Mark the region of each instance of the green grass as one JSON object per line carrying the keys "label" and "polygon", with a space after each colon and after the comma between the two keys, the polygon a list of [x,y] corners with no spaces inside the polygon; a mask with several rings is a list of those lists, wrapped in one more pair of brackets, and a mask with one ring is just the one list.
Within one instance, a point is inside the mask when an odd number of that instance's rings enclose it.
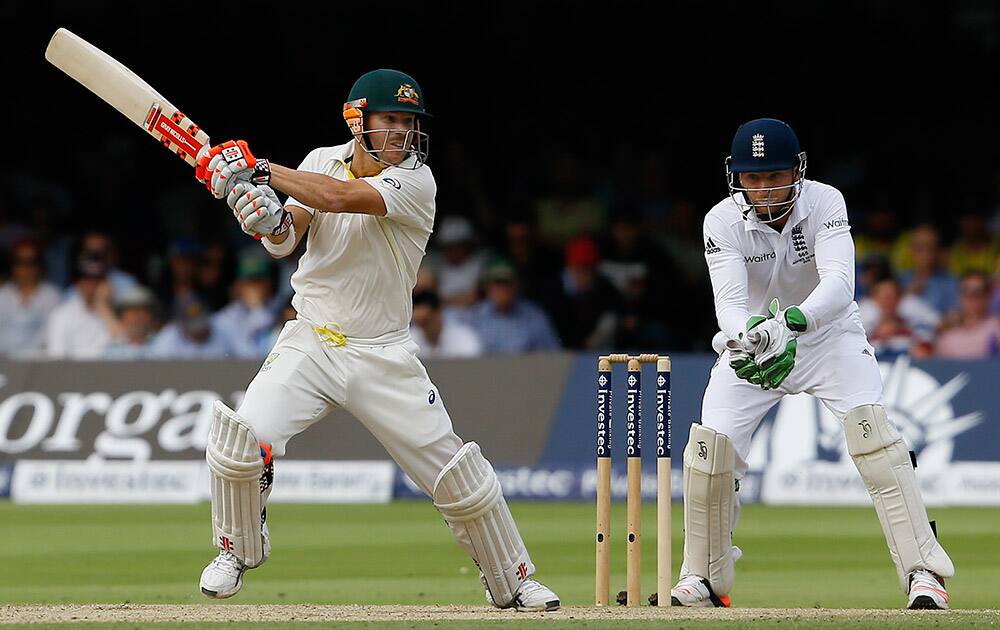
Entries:
{"label": "green grass", "polygon": [[[200,571],[213,554],[208,506],[26,506],[0,502],[0,604],[139,603],[208,603],[197,590]],[[430,502],[405,501],[375,506],[273,505],[269,515],[275,552],[266,565],[249,573],[244,590],[232,603],[389,604],[485,604],[474,566],[455,543]],[[746,554],[738,564],[733,603],[740,607],[899,608],[904,602],[873,509],[746,506],[735,539]],[[591,606],[594,592],[594,507],[588,503],[519,503],[511,506],[539,571],[538,577],[557,591],[567,606]],[[948,583],[954,608],[996,607],[1000,590],[1000,509],[949,508],[930,510],[959,574]],[[650,503],[644,508],[643,596],[655,590],[655,507]],[[616,504],[612,530],[614,549],[612,591],[624,589],[624,506]],[[681,559],[682,508],[674,505],[674,574]]]}

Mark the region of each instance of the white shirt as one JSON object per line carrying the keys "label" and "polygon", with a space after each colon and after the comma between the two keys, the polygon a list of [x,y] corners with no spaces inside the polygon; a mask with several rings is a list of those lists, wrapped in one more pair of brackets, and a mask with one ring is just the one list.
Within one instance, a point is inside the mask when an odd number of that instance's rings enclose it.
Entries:
{"label": "white shirt", "polygon": [[41,282],[25,304],[21,292],[13,282],[9,282],[0,287],[0,355],[17,356],[29,356],[41,350],[44,338],[43,333],[46,320],[61,300],[61,293],[55,286]]}
{"label": "white shirt", "polygon": [[[336,323],[347,337],[372,338],[407,329],[412,315],[412,291],[434,222],[436,185],[429,167],[424,165],[414,171],[391,166],[375,176],[362,178],[383,196],[387,212],[385,217],[364,214],[319,212],[290,197],[285,204],[306,208],[313,216],[308,232],[306,249],[291,280],[294,296],[291,303],[300,316],[319,324]],[[298,170],[324,174],[343,181],[354,178],[347,167],[356,143],[352,141],[344,145],[314,149],[303,161]]]}
{"label": "white shirt", "polygon": [[410,330],[413,341],[419,346],[418,356],[422,358],[464,358],[480,356],[483,351],[481,342],[476,332],[468,325],[448,318],[444,318],[437,345],[433,345],[419,326],[411,325]]}
{"label": "white shirt", "polygon": [[49,358],[88,359],[98,359],[103,357],[106,344],[110,341],[110,332],[99,315],[87,306],[78,293],[67,299],[52,311],[46,328],[46,353]]}
{"label": "white shirt", "polygon": [[854,248],[844,198],[836,188],[806,179],[783,231],[779,232],[750,216],[746,220],[735,202],[729,196],[711,209],[704,220],[705,256],[709,269],[714,292],[717,318],[722,332],[731,339],[737,338],[752,313],[766,315],[771,299],[777,297],[782,308],[798,304],[808,320],[805,337],[831,328],[853,328],[864,333],[854,299]]}

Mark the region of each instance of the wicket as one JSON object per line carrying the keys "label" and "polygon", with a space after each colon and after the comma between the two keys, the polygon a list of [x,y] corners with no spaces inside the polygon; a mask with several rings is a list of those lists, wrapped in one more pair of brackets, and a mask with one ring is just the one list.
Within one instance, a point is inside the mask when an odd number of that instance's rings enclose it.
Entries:
{"label": "wicket", "polygon": [[628,607],[637,607],[641,596],[640,581],[642,404],[641,367],[643,363],[655,363],[657,368],[656,396],[657,422],[656,436],[657,474],[657,606],[670,606],[671,572],[671,444],[670,387],[671,365],[669,356],[652,354],[628,355],[624,353],[599,356],[597,382],[597,465],[596,602],[598,606],[608,606],[610,579],[610,535],[613,411],[612,392],[614,363],[627,363],[626,416],[627,523],[626,589]]}

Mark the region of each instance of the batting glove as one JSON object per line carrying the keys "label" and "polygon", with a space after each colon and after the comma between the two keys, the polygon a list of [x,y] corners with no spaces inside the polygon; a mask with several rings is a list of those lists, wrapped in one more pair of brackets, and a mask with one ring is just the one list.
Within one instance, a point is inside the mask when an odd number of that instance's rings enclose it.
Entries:
{"label": "batting glove", "polygon": [[196,167],[196,178],[203,182],[216,199],[226,198],[238,182],[247,182],[258,185],[268,185],[270,180],[270,166],[268,160],[255,158],[244,140],[231,140],[199,152]]}
{"label": "batting glove", "polygon": [[244,232],[255,237],[266,236],[277,236],[286,232],[292,224],[292,215],[284,209],[273,189],[268,186],[259,186],[244,182],[238,182],[232,189],[227,197],[227,203]]}

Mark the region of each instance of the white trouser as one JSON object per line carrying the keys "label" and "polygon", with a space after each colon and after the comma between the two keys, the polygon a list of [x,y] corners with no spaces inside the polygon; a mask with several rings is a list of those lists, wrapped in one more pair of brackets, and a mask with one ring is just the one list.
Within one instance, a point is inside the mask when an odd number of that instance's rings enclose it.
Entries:
{"label": "white trouser", "polygon": [[298,318],[286,324],[262,368],[250,383],[238,412],[260,440],[271,444],[274,457],[284,455],[288,441],[323,417],[336,406],[342,407],[358,419],[383,446],[400,467],[426,494],[431,495],[438,474],[464,444],[453,431],[452,423],[440,394],[415,354],[417,348],[405,331],[374,340],[348,339],[346,345],[337,347],[324,343],[311,322]]}
{"label": "white trouser", "polygon": [[874,350],[860,330],[829,330],[799,338],[794,369],[778,389],[766,390],[738,378],[728,363],[728,355],[724,353],[713,368],[704,396],[701,416],[702,424],[728,436],[734,445],[737,454],[735,473],[737,478],[742,478],[746,471],[752,436],[767,413],[784,395],[804,392],[816,396],[841,422],[851,409],[865,404],[882,404],[882,381]]}

